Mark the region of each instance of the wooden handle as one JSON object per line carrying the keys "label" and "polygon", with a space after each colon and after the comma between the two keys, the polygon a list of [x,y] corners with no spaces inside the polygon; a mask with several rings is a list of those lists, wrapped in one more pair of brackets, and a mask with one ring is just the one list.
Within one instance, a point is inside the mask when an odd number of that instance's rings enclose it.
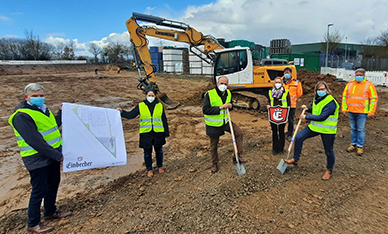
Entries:
{"label": "wooden handle", "polygon": [[[297,126],[294,132],[289,146],[288,151],[287,160],[292,147],[294,139],[297,133],[302,119],[299,119]],[[306,109],[303,109],[302,113],[300,114],[302,115],[304,114]]]}
{"label": "wooden handle", "polygon": [[227,112],[230,128],[233,141],[234,148],[236,159],[237,163],[239,159],[238,158],[238,152],[236,142],[234,133],[232,124],[230,116],[229,110],[227,107]]}

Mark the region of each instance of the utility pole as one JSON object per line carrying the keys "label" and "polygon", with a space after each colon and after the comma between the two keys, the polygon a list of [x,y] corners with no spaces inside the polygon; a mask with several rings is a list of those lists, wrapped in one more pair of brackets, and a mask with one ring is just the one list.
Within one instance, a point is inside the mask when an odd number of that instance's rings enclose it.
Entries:
{"label": "utility pole", "polygon": [[329,27],[333,25],[334,24],[328,24],[327,35],[327,43],[326,54],[325,67],[329,66],[328,65],[328,55],[329,41]]}

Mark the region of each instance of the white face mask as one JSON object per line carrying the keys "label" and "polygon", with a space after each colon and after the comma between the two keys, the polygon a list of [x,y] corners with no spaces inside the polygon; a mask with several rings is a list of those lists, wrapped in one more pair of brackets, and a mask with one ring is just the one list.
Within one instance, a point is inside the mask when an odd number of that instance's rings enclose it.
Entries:
{"label": "white face mask", "polygon": [[222,92],[226,91],[227,89],[227,85],[223,84],[222,84],[218,86],[218,89]]}
{"label": "white face mask", "polygon": [[281,88],[282,84],[280,83],[275,83],[275,88],[277,89]]}
{"label": "white face mask", "polygon": [[155,100],[155,97],[149,96],[147,96],[147,101],[151,103]]}

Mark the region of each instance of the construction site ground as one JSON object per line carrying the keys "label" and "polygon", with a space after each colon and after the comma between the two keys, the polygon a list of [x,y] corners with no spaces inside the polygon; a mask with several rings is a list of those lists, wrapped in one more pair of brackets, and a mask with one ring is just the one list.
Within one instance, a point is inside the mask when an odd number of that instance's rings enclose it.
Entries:
{"label": "construction site ground", "polygon": [[[239,177],[232,161],[233,147],[231,135],[227,134],[221,137],[219,146],[220,170],[214,174],[210,173],[211,161],[209,150],[209,139],[205,133],[205,125],[202,112],[202,98],[205,91],[213,86],[209,77],[163,74],[156,76],[160,89],[182,105],[176,109],[166,111],[171,135],[164,147],[166,173],[147,178],[143,161],[143,151],[138,146],[138,120],[122,119],[128,158],[127,166],[103,168],[62,174],[57,204],[60,210],[72,211],[73,215],[65,219],[44,222],[56,227],[55,233],[253,233],[388,233],[388,163],[387,159],[388,145],[388,93],[386,87],[377,87],[379,100],[376,116],[367,119],[364,152],[362,157],[345,151],[350,142],[350,130],[348,118],[341,113],[334,147],[336,161],[332,177],[329,181],[320,180],[325,171],[326,157],[320,136],[306,140],[298,167],[290,164],[283,175],[275,168],[286,155],[272,155],[272,137],[267,113],[236,108],[231,111],[231,118],[244,132],[244,157],[250,161],[245,165],[247,173]],[[145,97],[137,88],[137,72],[123,70],[118,74],[114,67],[99,65],[99,74],[93,73],[96,66],[88,65],[31,66],[0,66],[0,118],[0,233],[26,233],[28,200],[31,190],[29,175],[22,162],[12,128],[7,121],[15,106],[23,100],[23,89],[28,83],[35,82],[42,84],[46,89],[46,104],[55,114],[62,102],[78,103],[109,108],[121,107],[126,110],[130,110]],[[333,76],[302,70],[298,73],[298,79],[302,82],[305,94],[298,100],[298,109],[303,104],[311,105],[315,83],[320,79],[328,82],[335,98],[340,102],[345,83],[337,82]],[[302,120],[301,129],[307,126],[309,122]],[[297,109],[296,121],[301,110]],[[285,150],[289,144],[287,140]]]}

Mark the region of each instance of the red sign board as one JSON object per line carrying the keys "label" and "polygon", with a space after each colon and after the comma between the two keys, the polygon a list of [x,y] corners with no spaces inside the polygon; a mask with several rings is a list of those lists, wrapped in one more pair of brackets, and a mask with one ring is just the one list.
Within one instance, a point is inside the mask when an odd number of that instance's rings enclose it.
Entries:
{"label": "red sign board", "polygon": [[274,106],[269,108],[268,110],[269,120],[272,123],[277,124],[277,125],[286,123],[288,119],[289,111],[289,107],[281,107],[279,104],[278,106]]}

